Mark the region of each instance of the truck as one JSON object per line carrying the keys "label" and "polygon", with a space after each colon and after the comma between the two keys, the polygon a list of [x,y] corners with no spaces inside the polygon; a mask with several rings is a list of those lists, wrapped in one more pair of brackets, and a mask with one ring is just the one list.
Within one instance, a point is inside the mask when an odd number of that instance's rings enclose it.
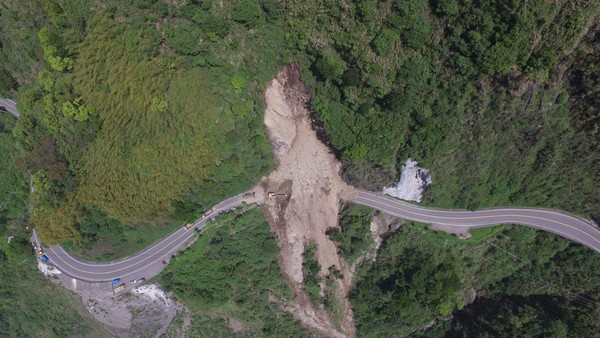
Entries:
{"label": "truck", "polygon": [[41,260],[45,262],[48,262],[49,260],[48,256],[44,254],[42,255],[41,256]]}
{"label": "truck", "polygon": [[113,290],[115,293],[118,292],[122,291],[124,288],[125,290],[126,284],[124,283],[122,283]]}
{"label": "truck", "polygon": [[195,225],[193,223],[189,223],[184,226],[184,227],[186,230],[189,229]]}
{"label": "truck", "polygon": [[212,208],[208,210],[203,213],[203,218],[207,217],[208,216],[214,212],[214,208]]}

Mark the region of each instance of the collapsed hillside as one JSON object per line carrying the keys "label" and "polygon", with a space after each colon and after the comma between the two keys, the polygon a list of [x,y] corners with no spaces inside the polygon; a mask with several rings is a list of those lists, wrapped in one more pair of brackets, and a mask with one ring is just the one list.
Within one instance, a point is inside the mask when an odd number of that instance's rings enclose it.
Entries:
{"label": "collapsed hillside", "polygon": [[[280,250],[279,260],[285,279],[294,292],[294,302],[286,309],[307,327],[323,335],[332,337],[355,336],[355,331],[352,312],[347,296],[351,285],[351,274],[348,264],[338,255],[336,245],[326,235],[327,229],[338,227],[339,201],[351,199],[353,195],[353,188],[344,183],[339,175],[339,164],[326,146],[318,140],[315,132],[311,127],[309,112],[305,107],[308,99],[307,88],[301,83],[299,69],[294,66],[287,66],[280,71],[275,79],[271,81],[267,87],[265,95],[266,105],[265,122],[279,165],[277,170],[262,180],[261,184],[267,192],[274,192],[278,194],[273,198],[268,198],[262,209],[279,241]],[[337,324],[321,306],[316,305],[306,292],[306,277],[303,272],[303,265],[307,259],[305,250],[310,246],[316,246],[315,256],[320,268],[320,286],[322,295],[329,290],[323,281],[326,277],[333,282],[328,286],[342,292],[335,292],[338,304],[344,311]]]}

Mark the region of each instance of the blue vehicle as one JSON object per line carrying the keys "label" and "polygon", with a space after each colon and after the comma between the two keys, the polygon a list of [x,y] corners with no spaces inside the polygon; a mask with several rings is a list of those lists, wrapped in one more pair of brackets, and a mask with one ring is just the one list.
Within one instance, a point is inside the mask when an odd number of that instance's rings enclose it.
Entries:
{"label": "blue vehicle", "polygon": [[47,255],[43,254],[41,257],[42,261],[47,262],[49,261],[49,259]]}
{"label": "blue vehicle", "polygon": [[120,278],[117,278],[113,280],[112,282],[113,286],[114,284],[118,284],[120,282]]}

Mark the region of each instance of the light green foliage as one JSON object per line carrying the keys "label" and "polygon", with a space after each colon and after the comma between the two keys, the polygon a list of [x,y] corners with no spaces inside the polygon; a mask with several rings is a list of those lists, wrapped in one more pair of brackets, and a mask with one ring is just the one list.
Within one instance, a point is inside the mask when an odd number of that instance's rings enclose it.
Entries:
{"label": "light green foliage", "polygon": [[49,64],[52,69],[59,71],[65,71],[72,70],[73,66],[73,59],[67,56],[63,56],[64,52],[59,49],[60,41],[58,41],[60,38],[57,32],[55,32],[52,28],[46,27],[42,27],[38,35],[39,40],[42,47],[44,51],[44,56],[46,60]]}
{"label": "light green foliage", "polygon": [[72,118],[77,121],[82,122],[87,121],[90,115],[94,113],[93,109],[82,103],[81,98],[77,98],[72,102],[67,102],[63,103],[62,110],[64,115]]}
{"label": "light green foliage", "polygon": [[160,283],[168,290],[174,292],[178,298],[184,300],[192,313],[192,323],[188,334],[192,336],[229,336],[234,335],[227,323],[227,318],[232,318],[242,323],[246,327],[242,335],[253,336],[282,337],[287,336],[299,337],[307,335],[290,315],[278,310],[280,305],[291,297],[291,291],[283,280],[277,261],[278,246],[259,210],[255,209],[235,218],[232,222],[217,228],[203,231],[198,240],[191,248],[178,255],[159,276]]}
{"label": "light green foliage", "polygon": [[245,85],[246,82],[243,76],[237,74],[233,76],[232,75],[230,82],[232,86],[236,89],[242,89]]}
{"label": "light green foliage", "polygon": [[160,114],[162,113],[166,113],[169,107],[168,101],[165,100],[157,97],[153,97],[151,103],[150,108],[152,112]]}

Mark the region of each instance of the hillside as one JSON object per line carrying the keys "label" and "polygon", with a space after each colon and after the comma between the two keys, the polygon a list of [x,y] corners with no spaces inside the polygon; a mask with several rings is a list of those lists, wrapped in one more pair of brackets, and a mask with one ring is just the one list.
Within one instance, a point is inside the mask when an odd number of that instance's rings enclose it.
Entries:
{"label": "hillside", "polygon": [[[40,327],[53,327],[55,336],[103,334],[93,320],[86,324],[87,311],[69,294],[44,281],[35,270],[26,240],[28,227],[35,226],[46,244],[62,243],[74,254],[88,260],[111,260],[129,255],[193,219],[216,203],[249,189],[274,172],[283,149],[272,151],[264,124],[267,86],[287,64],[300,71],[302,104],[311,110],[306,122],[335,156],[329,160],[348,185],[379,192],[397,182],[402,164],[410,157],[431,172],[433,184],[425,191],[422,204],[432,207],[474,209],[496,206],[531,206],[560,209],[600,222],[600,133],[599,95],[600,5],[597,1],[429,0],[331,0],[134,1],[0,0],[0,96],[18,100],[21,117],[16,121],[7,114],[0,115],[0,217],[5,235],[16,235],[11,246],[4,242],[0,255],[7,289],[0,324],[15,336],[40,336]],[[332,200],[336,208],[320,226],[328,227],[318,243],[295,243],[293,254],[299,276],[291,291],[285,280],[286,237],[266,230],[276,212],[251,212],[201,238],[180,260],[169,266],[158,279],[188,306],[193,321],[189,329],[196,335],[229,335],[235,333],[263,336],[317,334],[295,320],[292,294],[301,295],[333,331],[364,336],[545,336],[549,335],[592,336],[598,329],[600,270],[597,254],[547,233],[511,224],[472,232],[469,240],[428,229],[425,225],[386,218],[373,211]],[[310,169],[287,163],[294,179],[307,183]],[[325,204],[296,192],[317,210]],[[53,312],[45,306],[55,303],[66,309],[64,313]],[[346,272],[318,265],[332,260]],[[339,329],[341,300],[344,305],[343,330]],[[13,278],[32,280],[27,288]],[[331,290],[343,285],[343,296]],[[39,321],[39,327],[17,325]]]}

